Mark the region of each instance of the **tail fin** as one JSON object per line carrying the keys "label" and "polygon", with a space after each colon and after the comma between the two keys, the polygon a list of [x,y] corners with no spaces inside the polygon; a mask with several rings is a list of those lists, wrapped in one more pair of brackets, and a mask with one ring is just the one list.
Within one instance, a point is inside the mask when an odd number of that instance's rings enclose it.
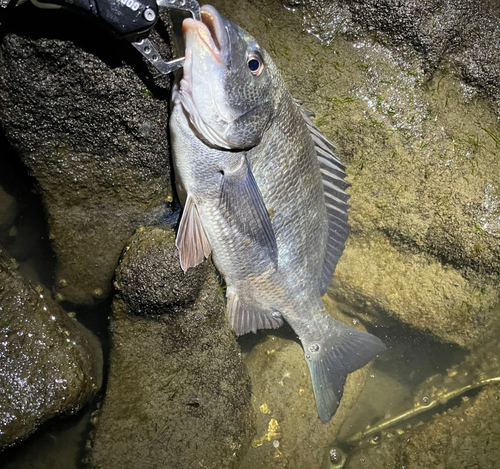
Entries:
{"label": "tail fin", "polygon": [[328,423],[335,413],[339,405],[348,373],[352,372],[364,366],[386,348],[380,339],[370,334],[349,327],[327,315],[327,326],[323,335],[316,340],[309,337],[303,343],[306,360],[309,366],[316,403],[319,417],[323,423]]}

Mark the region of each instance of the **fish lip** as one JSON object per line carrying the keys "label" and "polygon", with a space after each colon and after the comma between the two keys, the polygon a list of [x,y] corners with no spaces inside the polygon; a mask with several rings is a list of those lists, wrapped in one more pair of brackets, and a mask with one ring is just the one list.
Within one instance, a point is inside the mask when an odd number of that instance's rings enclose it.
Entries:
{"label": "fish lip", "polygon": [[199,39],[205,46],[206,50],[208,50],[217,63],[221,64],[224,63],[221,57],[220,52],[215,43],[211,35],[209,28],[203,23],[199,21],[189,18],[188,18],[183,21],[182,28],[183,35],[185,36],[191,32],[197,35]]}
{"label": "fish lip", "polygon": [[215,8],[210,5],[205,5],[200,8],[201,18],[201,22],[188,17],[183,21],[182,28],[182,33],[185,36],[191,32],[197,35],[206,48],[217,62],[222,65],[226,64],[226,59],[228,56],[228,50],[229,42],[227,32],[222,17]]}
{"label": "fish lip", "polygon": [[217,10],[212,5],[205,5],[200,8],[201,20],[205,26],[209,29],[212,38],[221,56],[227,56],[229,43],[228,33],[224,23],[223,18]]}

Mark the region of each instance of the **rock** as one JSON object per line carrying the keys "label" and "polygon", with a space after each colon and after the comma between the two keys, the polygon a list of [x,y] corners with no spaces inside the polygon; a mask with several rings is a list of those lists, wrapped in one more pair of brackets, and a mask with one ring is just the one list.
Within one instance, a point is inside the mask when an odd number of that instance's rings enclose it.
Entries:
{"label": "rock", "polygon": [[[11,16],[2,21],[2,40],[0,52],[0,117],[6,138],[35,178],[41,193],[49,222],[52,244],[57,256],[56,287],[58,299],[87,304],[105,299],[111,289],[112,278],[125,242],[141,224],[152,224],[171,212],[172,194],[167,135],[169,80],[164,78],[154,80],[137,51],[126,43],[114,39],[103,29],[94,28],[92,34],[88,33],[89,22],[69,11],[49,12],[24,6],[4,13]],[[169,51],[163,40],[157,43],[166,58]]]}
{"label": "rock", "polygon": [[[276,334],[268,334],[265,338],[252,348],[245,360],[252,382],[253,406],[257,416],[257,433],[245,459],[237,469],[260,469],[285,468],[296,469],[319,468],[327,447],[337,436],[346,417],[356,403],[370,369],[369,365],[349,375],[339,409],[328,424],[324,424],[319,420],[309,372],[302,347],[296,340],[291,340],[294,335],[292,331],[288,334],[281,330]],[[334,310],[332,302],[327,299],[326,308],[338,319],[353,325],[351,321]]]}
{"label": "rock", "polygon": [[2,187],[0,187],[0,238],[4,237],[7,232],[7,236],[13,224],[15,217],[17,213],[17,204],[15,198],[11,195],[4,191]]}
{"label": "rock", "polygon": [[498,289],[487,283],[479,285],[469,281],[456,270],[443,265],[434,258],[425,254],[409,254],[397,249],[383,236],[374,237],[361,243],[354,238],[348,245],[328,294],[339,303],[344,312],[361,318],[366,324],[385,325],[400,321],[442,342],[454,343],[462,347],[471,349],[486,341],[496,330],[496,317],[498,313]]}
{"label": "rock", "polygon": [[485,0],[472,3],[466,0],[425,0],[417,2],[406,0],[390,2],[378,0],[353,0],[334,2],[327,0],[304,0],[299,8],[304,17],[304,26],[324,41],[330,42],[340,33],[347,33],[359,36],[367,31],[372,37],[372,41],[380,41],[393,47],[405,50],[406,54],[417,56],[422,60],[424,68],[432,73],[441,63],[446,63],[456,68],[465,82],[473,85],[495,100],[500,106],[500,63],[498,59],[500,55],[500,4],[494,0]]}
{"label": "rock", "polygon": [[139,228],[137,235],[133,237],[125,248],[120,264],[116,272],[115,287],[120,291],[120,295],[134,314],[160,314],[167,306],[192,303],[198,296],[208,273],[206,268],[189,269],[185,273],[178,267],[179,259],[177,249],[172,248],[175,242],[175,232],[160,228]]}
{"label": "rock", "polygon": [[[90,467],[108,469],[133,467],[138,469],[200,467],[218,469],[232,467],[247,449],[254,431],[250,384],[234,335],[225,317],[225,304],[213,267],[208,261],[193,269],[189,282],[183,279],[172,231],[161,228],[146,228],[133,235],[117,271],[117,278],[121,278],[121,293],[115,297],[111,321],[113,334],[109,379],[105,401],[97,420],[89,462]],[[140,264],[155,267],[147,274],[139,268]],[[144,302],[140,300],[133,290],[144,293]]]}
{"label": "rock", "polygon": [[0,251],[0,356],[2,360],[0,375],[0,447],[10,446],[25,438],[45,421],[59,414],[76,412],[89,402],[101,386],[103,365],[101,347],[96,337],[52,301],[49,292],[41,286],[35,286],[25,281],[18,271],[16,263]]}

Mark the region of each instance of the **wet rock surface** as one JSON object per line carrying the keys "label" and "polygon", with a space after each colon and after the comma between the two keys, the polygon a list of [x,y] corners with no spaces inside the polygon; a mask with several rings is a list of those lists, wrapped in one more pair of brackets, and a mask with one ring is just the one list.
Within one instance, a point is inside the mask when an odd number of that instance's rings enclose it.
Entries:
{"label": "wet rock surface", "polygon": [[425,333],[437,340],[455,344],[470,349],[485,341],[493,332],[499,331],[496,319],[498,312],[498,292],[494,285],[470,282],[455,270],[443,265],[430,256],[423,254],[415,254],[409,255],[395,248],[382,236],[377,240],[373,239],[357,242],[353,240],[344,254],[342,266],[333,282],[328,294],[338,302],[345,313],[360,318],[367,323],[378,325],[388,325],[395,321],[399,321]]}
{"label": "wet rock surface", "polygon": [[[105,402],[98,416],[89,462],[93,468],[181,468],[190,467],[219,468],[232,467],[246,450],[254,433],[250,382],[233,333],[225,317],[225,303],[213,267],[208,261],[193,269],[189,288],[184,282],[172,231],[161,228],[145,228],[134,235],[117,272],[123,283],[123,292],[129,291],[133,277],[134,291],[144,290],[147,306],[129,294],[115,296],[111,321],[113,337],[109,379]],[[148,275],[136,274],[138,265],[149,266],[152,262],[158,267]],[[172,292],[182,284],[184,292],[181,297]],[[129,279],[126,287],[124,278]]]}
{"label": "wet rock surface", "polygon": [[356,36],[369,32],[374,42],[379,41],[401,50],[404,54],[416,57],[422,61],[423,67],[431,73],[444,63],[456,68],[465,82],[475,86],[500,104],[500,4],[495,0],[487,0],[472,2],[465,0],[425,0],[416,2],[412,0],[384,1],[378,0],[361,1],[357,0],[344,0],[331,2],[327,0],[307,0],[300,2],[285,0],[284,4],[290,8],[296,8],[303,14],[305,27],[324,41],[330,42],[340,33],[347,33]]}
{"label": "wet rock surface", "polygon": [[49,292],[42,287],[33,285],[22,277],[15,262],[0,251],[0,392],[0,448],[11,445],[25,438],[45,421],[59,414],[76,412],[89,402],[101,386],[103,365],[101,347],[96,337],[52,301]]}
{"label": "wet rock surface", "polygon": [[[104,29],[94,28],[89,35],[89,23],[70,12],[46,12],[28,4],[1,14],[11,14],[1,20],[0,75],[0,116],[3,134],[36,179],[40,189],[50,225],[50,234],[58,260],[56,286],[59,300],[66,300],[76,303],[91,303],[105,298],[111,290],[111,280],[124,244],[138,226],[155,222],[170,212],[172,199],[167,133],[169,78],[154,79],[137,52],[125,42],[114,39]],[[163,42],[162,52],[166,58],[170,52]]]}

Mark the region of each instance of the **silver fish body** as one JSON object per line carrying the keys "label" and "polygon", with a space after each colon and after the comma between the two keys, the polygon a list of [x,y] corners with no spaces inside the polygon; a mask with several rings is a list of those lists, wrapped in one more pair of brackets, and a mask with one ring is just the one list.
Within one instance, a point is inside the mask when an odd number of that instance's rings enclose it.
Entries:
{"label": "silver fish body", "polygon": [[331,145],[314,127],[307,114],[291,97],[270,57],[249,34],[208,5],[202,8],[202,22],[186,19],[183,26],[186,43],[186,58],[182,79],[175,84],[170,128],[178,193],[185,207],[177,241],[184,269],[196,265],[212,251],[213,261],[227,282],[228,314],[235,332],[240,335],[257,329],[280,327],[285,319],[300,337],[311,374],[319,416],[323,422],[328,422],[338,407],[347,374],[364,365],[385,347],[376,337],[350,328],[332,318],[325,309],[321,297],[328,285],[348,234],[346,194],[343,167],[333,154]]}

